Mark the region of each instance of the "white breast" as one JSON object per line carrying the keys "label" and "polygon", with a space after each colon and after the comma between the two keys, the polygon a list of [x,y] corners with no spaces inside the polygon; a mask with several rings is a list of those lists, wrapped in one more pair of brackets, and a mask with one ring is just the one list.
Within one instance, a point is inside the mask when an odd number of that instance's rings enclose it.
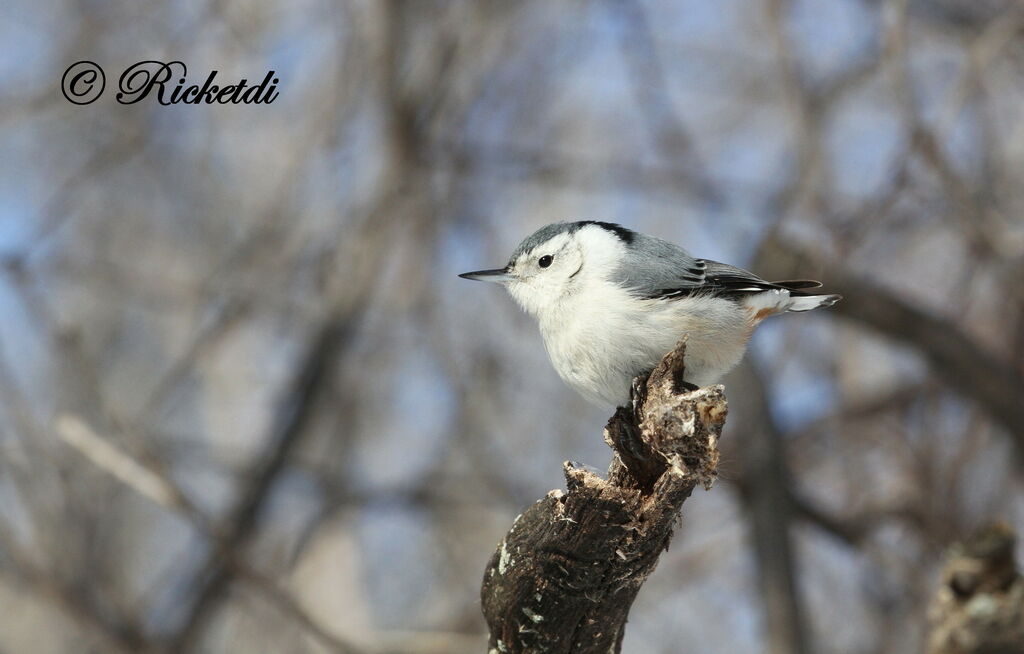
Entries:
{"label": "white breast", "polygon": [[689,335],[686,359],[686,381],[701,386],[714,383],[741,359],[750,329],[749,312],[735,302],[718,298],[694,297],[665,300],[639,300],[620,287],[602,280],[592,280],[576,293],[539,315],[541,332],[553,366],[564,380],[589,400],[602,405],[621,405],[628,401],[631,380],[637,375],[651,370],[685,333]]}

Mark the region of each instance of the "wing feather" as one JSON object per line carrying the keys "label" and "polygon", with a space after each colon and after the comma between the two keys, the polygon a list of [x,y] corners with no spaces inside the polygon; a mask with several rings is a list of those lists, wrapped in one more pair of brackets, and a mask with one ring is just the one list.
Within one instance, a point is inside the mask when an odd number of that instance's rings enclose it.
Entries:
{"label": "wing feather", "polygon": [[618,283],[631,289],[634,294],[640,297],[652,299],[674,299],[696,295],[712,295],[738,298],[749,294],[772,290],[788,290],[792,296],[814,295],[804,291],[820,287],[822,283],[811,280],[793,280],[770,282],[744,269],[711,260],[695,258],[682,248],[663,240],[637,233],[634,246],[613,279]]}
{"label": "wing feather", "polygon": [[630,289],[638,297],[653,299],[674,299],[696,295],[712,295],[736,298],[769,290],[788,290],[792,296],[815,295],[805,290],[819,288],[822,283],[812,280],[793,280],[770,282],[744,269],[711,260],[695,258],[681,247],[666,241],[639,233],[634,233],[634,241],[623,263],[613,276],[613,281]]}

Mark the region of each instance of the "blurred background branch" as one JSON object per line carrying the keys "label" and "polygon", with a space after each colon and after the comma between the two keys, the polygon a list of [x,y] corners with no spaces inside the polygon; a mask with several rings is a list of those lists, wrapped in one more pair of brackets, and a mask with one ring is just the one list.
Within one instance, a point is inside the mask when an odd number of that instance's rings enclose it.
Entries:
{"label": "blurred background branch", "polygon": [[943,570],[942,579],[929,608],[930,631],[927,649],[928,654],[1007,654],[1024,650],[1024,583],[1017,569],[1015,550],[1016,538],[1014,532],[1003,522],[984,527],[950,548]]}

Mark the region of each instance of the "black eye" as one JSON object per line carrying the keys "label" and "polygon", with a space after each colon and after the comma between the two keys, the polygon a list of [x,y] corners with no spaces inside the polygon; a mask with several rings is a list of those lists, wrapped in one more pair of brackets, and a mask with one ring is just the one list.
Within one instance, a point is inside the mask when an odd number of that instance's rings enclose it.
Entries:
{"label": "black eye", "polygon": [[553,261],[553,255],[543,255],[538,261],[538,265],[542,268],[546,268],[550,266]]}

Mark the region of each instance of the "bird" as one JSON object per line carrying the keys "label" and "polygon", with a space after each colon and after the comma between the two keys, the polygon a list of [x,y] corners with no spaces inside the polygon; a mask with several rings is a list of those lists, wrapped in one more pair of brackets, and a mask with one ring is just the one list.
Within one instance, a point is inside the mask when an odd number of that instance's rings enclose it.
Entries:
{"label": "bird", "polygon": [[650,372],[685,334],[687,339],[683,383],[690,389],[714,384],[741,360],[753,331],[766,317],[786,312],[801,312],[830,306],[841,300],[841,295],[812,293],[823,284],[814,280],[767,281],[744,269],[696,256],[670,242],[609,222],[586,220],[548,224],[521,241],[504,267],[463,273],[460,278],[502,284],[522,309],[536,319],[549,359],[560,377],[587,400],[601,406],[626,406],[634,378]]}

